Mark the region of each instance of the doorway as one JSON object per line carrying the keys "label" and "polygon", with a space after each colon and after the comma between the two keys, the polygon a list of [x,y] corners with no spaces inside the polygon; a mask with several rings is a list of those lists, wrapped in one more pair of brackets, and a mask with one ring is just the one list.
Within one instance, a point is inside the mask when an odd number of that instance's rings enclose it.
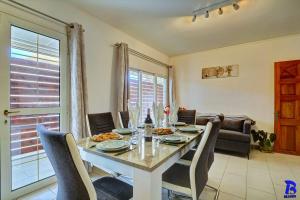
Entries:
{"label": "doorway", "polygon": [[275,151],[277,152],[289,154],[300,155],[300,60],[294,60],[292,61],[276,62],[275,65],[275,125],[274,130],[277,135],[277,139],[275,143]]}
{"label": "doorway", "polygon": [[0,82],[0,123],[1,171],[1,200],[13,199],[19,196],[32,191],[49,184],[55,181],[54,172],[50,163],[44,151],[36,131],[36,124],[44,124],[48,129],[56,131],[62,130],[64,131],[68,130],[67,123],[68,115],[67,96],[66,56],[67,58],[66,35],[56,32],[52,30],[28,21],[0,12],[1,17],[0,32]]}

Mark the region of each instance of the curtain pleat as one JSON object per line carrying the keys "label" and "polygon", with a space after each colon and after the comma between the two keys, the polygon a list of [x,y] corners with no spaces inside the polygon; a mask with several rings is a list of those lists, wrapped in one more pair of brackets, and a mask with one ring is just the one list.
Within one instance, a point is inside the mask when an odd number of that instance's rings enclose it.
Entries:
{"label": "curtain pleat", "polygon": [[68,36],[69,54],[70,76],[70,124],[71,132],[74,136],[77,141],[82,138],[88,137],[86,122],[85,118],[88,111],[88,98],[87,89],[86,72],[85,53],[84,48],[83,29],[81,25],[74,23],[72,28],[68,26]]}
{"label": "curtain pleat", "polygon": [[117,61],[117,76],[116,78],[117,82],[116,87],[117,85],[117,111],[127,111],[128,107],[128,82],[129,64],[128,45],[125,43],[121,43],[116,47],[117,49],[117,57],[116,55]]}
{"label": "curtain pleat", "polygon": [[170,66],[168,69],[168,88],[167,103],[168,105],[172,105],[173,102],[176,102],[175,96],[176,98],[175,89],[175,72],[174,67]]}

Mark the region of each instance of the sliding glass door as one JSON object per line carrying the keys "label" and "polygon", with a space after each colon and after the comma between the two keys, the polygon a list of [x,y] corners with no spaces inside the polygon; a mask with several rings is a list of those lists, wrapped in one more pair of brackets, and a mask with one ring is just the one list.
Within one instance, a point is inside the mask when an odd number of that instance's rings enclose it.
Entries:
{"label": "sliding glass door", "polygon": [[0,13],[2,18],[0,40],[1,51],[0,56],[0,99],[1,119],[0,124],[1,136],[1,199],[9,199],[13,198],[49,183],[54,180],[54,172],[50,163],[44,151],[36,131],[36,124],[44,124],[48,129],[57,131],[62,130],[67,131],[68,108],[67,105],[67,87],[66,60],[67,52],[65,35],[43,27]]}

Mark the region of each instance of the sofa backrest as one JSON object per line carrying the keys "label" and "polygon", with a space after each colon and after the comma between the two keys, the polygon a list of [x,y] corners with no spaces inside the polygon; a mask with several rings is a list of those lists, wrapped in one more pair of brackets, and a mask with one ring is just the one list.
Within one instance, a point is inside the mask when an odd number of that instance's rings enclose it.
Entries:
{"label": "sofa backrest", "polygon": [[[224,118],[225,116],[224,120],[221,125],[221,129],[237,131],[239,132],[243,132],[243,127],[245,119],[246,120],[251,120],[253,126],[255,123],[255,121],[244,115],[225,115]],[[196,117],[196,125],[205,125],[217,115],[218,114],[198,114]]]}
{"label": "sofa backrest", "polygon": [[245,120],[238,119],[228,118],[225,117],[225,118],[221,125],[221,129],[230,130],[234,131],[243,132],[243,125]]}

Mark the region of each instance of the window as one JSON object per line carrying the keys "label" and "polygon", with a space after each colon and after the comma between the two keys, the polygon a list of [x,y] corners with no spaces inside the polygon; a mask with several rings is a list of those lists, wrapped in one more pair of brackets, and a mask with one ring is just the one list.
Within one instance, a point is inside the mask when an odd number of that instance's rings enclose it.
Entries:
{"label": "window", "polygon": [[165,106],[166,105],[167,95],[167,81],[166,77],[161,76],[157,76],[157,75],[145,72],[132,69],[130,69],[129,72],[129,103],[132,104],[136,104],[140,105],[141,109],[140,121],[141,120],[142,121],[146,118],[147,112],[148,107],[152,110],[152,106],[153,102],[160,103],[161,103]]}

